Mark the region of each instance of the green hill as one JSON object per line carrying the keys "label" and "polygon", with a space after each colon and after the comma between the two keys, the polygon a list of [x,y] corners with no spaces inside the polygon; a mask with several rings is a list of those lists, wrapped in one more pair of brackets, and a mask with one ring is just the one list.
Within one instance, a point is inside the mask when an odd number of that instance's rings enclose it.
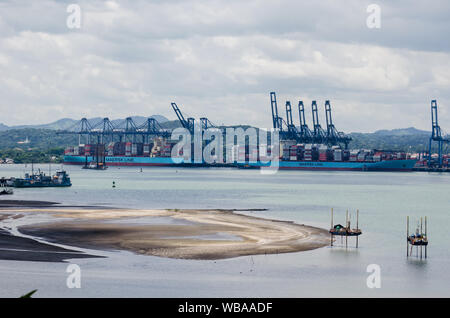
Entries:
{"label": "green hill", "polygon": [[[23,162],[47,162],[51,157],[56,156],[57,161],[61,159],[65,147],[70,146],[78,145],[78,136],[74,134],[57,134],[56,130],[52,129],[32,128],[23,128],[21,129],[11,129],[0,131],[0,155],[1,159],[12,158],[18,163]],[[376,149],[415,152],[427,151],[430,133],[412,128],[405,129],[385,130],[369,133],[351,133],[349,134],[353,139],[349,145],[349,149]],[[164,122],[160,125],[166,129],[172,129],[181,126],[177,120]],[[449,145],[444,146],[444,152],[450,152]],[[250,126],[232,126],[237,127],[247,128]]]}

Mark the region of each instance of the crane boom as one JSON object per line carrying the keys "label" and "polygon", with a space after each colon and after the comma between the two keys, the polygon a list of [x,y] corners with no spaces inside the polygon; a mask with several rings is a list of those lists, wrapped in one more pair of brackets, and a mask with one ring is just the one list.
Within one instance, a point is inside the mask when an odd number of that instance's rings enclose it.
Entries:
{"label": "crane boom", "polygon": [[431,104],[431,108],[432,130],[432,134],[429,140],[429,144],[428,163],[427,161],[428,166],[432,166],[431,156],[432,146],[433,141],[436,141],[438,144],[438,167],[442,169],[443,159],[442,155],[443,149],[443,144],[450,142],[450,140],[442,137],[441,129],[438,122],[438,118],[437,101],[432,99]]}
{"label": "crane boom", "polygon": [[182,126],[184,128],[188,129],[188,123],[185,119],[179,108],[176,103],[172,102],[171,105]]}

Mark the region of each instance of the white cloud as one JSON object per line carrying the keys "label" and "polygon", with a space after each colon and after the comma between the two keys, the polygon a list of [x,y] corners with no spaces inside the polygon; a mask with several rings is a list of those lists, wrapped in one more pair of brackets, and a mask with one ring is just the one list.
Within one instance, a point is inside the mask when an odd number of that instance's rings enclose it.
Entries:
{"label": "white cloud", "polygon": [[449,5],[440,1],[441,6],[418,3],[418,7],[402,1],[397,3],[382,1],[382,28],[373,32],[365,27],[367,2],[349,1],[344,4],[333,1],[311,2],[286,1],[206,1],[198,0],[176,1],[79,1],[82,11],[82,29],[68,30],[65,23],[67,3],[47,0],[29,5],[14,1],[0,3],[0,109],[4,115],[2,121],[8,124],[44,123],[63,117],[107,116],[113,118],[137,114],[142,115],[161,114],[174,119],[169,102],[176,101],[184,112],[196,117],[208,116],[213,122],[226,124],[245,123],[267,127],[271,124],[268,92],[275,90],[278,94],[280,113],[284,113],[284,103],[287,98],[295,105],[303,98],[308,111],[311,99],[317,99],[322,108],[325,99],[330,99],[333,105],[335,122],[339,129],[347,131],[370,131],[379,129],[414,126],[424,129],[429,127],[429,100],[437,97],[441,110],[440,118],[443,129],[449,118],[450,96],[448,88],[450,81],[450,48],[444,39],[450,28],[443,9]]}

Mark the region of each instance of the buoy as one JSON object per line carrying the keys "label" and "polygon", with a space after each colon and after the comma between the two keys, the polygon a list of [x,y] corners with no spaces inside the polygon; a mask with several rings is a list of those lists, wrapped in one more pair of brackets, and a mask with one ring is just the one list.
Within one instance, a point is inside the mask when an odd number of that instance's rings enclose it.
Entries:
{"label": "buoy", "polygon": [[112,183],[112,187],[115,188],[116,187],[115,182],[114,180]]}

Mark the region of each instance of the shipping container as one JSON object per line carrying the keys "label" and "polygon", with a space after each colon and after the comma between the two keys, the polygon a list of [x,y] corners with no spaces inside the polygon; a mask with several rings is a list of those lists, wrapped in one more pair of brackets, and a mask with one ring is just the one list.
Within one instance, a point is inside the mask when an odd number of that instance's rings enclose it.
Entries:
{"label": "shipping container", "polygon": [[339,149],[335,149],[333,153],[333,160],[336,161],[342,161],[343,159],[342,152],[343,151]]}
{"label": "shipping container", "polygon": [[132,147],[132,143],[130,142],[126,142],[125,145],[125,156],[131,156]]}
{"label": "shipping container", "polygon": [[91,150],[91,146],[90,144],[86,144],[85,146],[85,150],[84,153],[86,156],[90,156],[92,154]]}

